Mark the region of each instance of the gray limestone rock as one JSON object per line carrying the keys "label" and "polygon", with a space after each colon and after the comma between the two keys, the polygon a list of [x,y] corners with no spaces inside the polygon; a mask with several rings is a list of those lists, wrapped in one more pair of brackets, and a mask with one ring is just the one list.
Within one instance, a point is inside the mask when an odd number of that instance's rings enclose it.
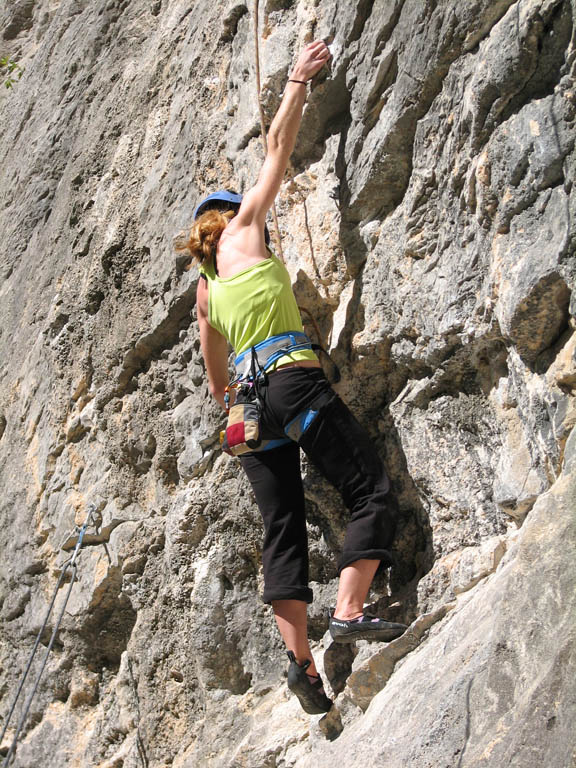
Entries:
{"label": "gray limestone rock", "polygon": [[[403,0],[366,2],[267,0],[259,4],[261,100],[268,125],[280,102],[285,79],[298,48],[318,35],[331,39],[333,60],[310,87],[298,143],[277,202],[284,256],[307,331],[326,348],[342,374],[337,389],[367,429],[389,469],[399,512],[394,568],[376,576],[369,607],[412,628],[390,646],[362,643],[355,649],[334,649],[325,630],[337,587],[336,562],[348,516],[341,499],[303,459],[314,594],[309,626],[315,658],[337,705],[325,719],[307,717],[285,687],[285,655],[270,609],[262,604],[261,521],[241,466],[219,450],[222,413],[209,395],[195,314],[197,270],[173,246],[201,194],[225,186],[245,191],[255,180],[263,157],[257,104],[253,4],[158,0],[7,0],[0,8],[0,58],[8,56],[25,70],[11,88],[0,87],[3,128],[0,150],[0,716],[5,717],[57,583],[92,502],[98,513],[78,558],[78,578],[17,750],[14,766],[280,768],[331,765],[347,751],[363,762],[388,766],[574,768],[574,749],[574,476],[576,464],[576,353],[574,140],[576,115],[574,0]],[[5,756],[16,724],[13,719],[0,747]],[[39,642],[43,651],[55,620],[51,618]]]}
{"label": "gray limestone rock", "polygon": [[[301,765],[330,765],[343,750],[353,750],[358,761],[370,760],[389,766],[526,766],[545,764],[571,767],[576,756],[576,748],[571,725],[574,715],[575,616],[573,559],[576,553],[575,482],[573,475],[564,475],[538,501],[524,525],[516,544],[484,586],[462,596],[443,622],[434,626],[428,639],[407,657],[401,667],[396,669],[383,691],[374,697],[365,715],[348,726],[333,746],[315,747]],[[362,699],[368,687],[373,695],[378,686],[378,678],[389,675],[386,658],[400,638],[370,660],[371,668],[356,672],[349,680],[350,695]]]}

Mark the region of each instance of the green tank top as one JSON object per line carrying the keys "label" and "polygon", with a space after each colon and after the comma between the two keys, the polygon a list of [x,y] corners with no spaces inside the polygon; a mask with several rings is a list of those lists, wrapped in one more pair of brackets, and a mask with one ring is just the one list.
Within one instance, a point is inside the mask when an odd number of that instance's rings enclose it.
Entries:
{"label": "green tank top", "polygon": [[[200,271],[207,279],[209,294],[208,322],[228,340],[238,355],[254,345],[272,336],[290,331],[303,331],[302,321],[292,289],[289,273],[281,261],[271,253],[270,257],[242,270],[231,277],[223,278],[216,274],[213,263],[201,267]],[[281,358],[272,366],[272,370],[283,364],[306,360],[318,361],[317,355],[311,350],[299,350]]]}

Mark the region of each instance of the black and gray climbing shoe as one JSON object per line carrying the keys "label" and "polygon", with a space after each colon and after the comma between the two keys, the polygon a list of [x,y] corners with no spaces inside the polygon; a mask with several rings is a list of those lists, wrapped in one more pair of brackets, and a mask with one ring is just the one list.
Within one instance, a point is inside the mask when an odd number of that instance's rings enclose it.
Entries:
{"label": "black and gray climbing shoe", "polygon": [[305,673],[312,661],[308,660],[302,665],[298,664],[293,651],[287,651],[290,662],[287,684],[289,689],[296,694],[304,711],[310,714],[320,714],[328,712],[332,706],[332,702],[324,693],[322,681],[320,677],[312,679]]}
{"label": "black and gray climbing shoe", "polygon": [[333,617],[330,620],[329,628],[332,639],[337,643],[351,643],[357,640],[367,640],[377,642],[389,642],[397,638],[403,634],[408,627],[403,624],[390,622],[377,618],[373,618],[364,615],[348,621],[337,619]]}

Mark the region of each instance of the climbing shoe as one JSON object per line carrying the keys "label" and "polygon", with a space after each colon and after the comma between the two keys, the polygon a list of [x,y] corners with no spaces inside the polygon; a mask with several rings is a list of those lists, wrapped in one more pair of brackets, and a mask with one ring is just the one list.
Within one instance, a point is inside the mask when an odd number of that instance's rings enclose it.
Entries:
{"label": "climbing shoe", "polygon": [[333,617],[330,620],[329,629],[332,639],[337,643],[351,643],[357,640],[367,640],[377,642],[389,642],[397,638],[403,634],[408,627],[404,624],[389,622],[378,618],[374,618],[364,615],[348,621],[337,619]]}
{"label": "climbing shoe", "polygon": [[332,705],[332,702],[324,693],[322,681],[320,676],[313,679],[305,673],[312,661],[308,660],[302,665],[298,664],[293,651],[288,651],[288,657],[290,661],[287,684],[289,689],[297,696],[303,709],[309,714],[320,714],[328,712]]}

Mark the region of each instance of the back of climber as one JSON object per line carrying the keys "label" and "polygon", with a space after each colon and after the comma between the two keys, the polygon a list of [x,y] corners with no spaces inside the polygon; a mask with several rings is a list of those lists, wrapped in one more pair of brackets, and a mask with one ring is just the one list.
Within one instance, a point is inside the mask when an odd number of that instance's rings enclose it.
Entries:
{"label": "back of climber", "polygon": [[[363,616],[363,606],[378,564],[392,565],[389,550],[395,531],[395,514],[388,500],[389,480],[369,437],[329,385],[314,352],[306,339],[286,268],[267,249],[265,219],[279,189],[296,140],[306,96],[306,84],[330,58],[327,46],[319,40],[303,49],[292,72],[279,109],[270,127],[267,154],[255,186],[243,197],[226,190],[213,194],[197,206],[188,247],[201,266],[196,300],[200,337],[211,393],[225,408],[228,384],[228,342],[234,346],[241,376],[248,377],[248,389],[256,384],[262,404],[261,425],[264,441],[260,448],[239,457],[261,511],[265,532],[263,548],[264,601],[271,604],[289,656],[288,684],[308,713],[327,712],[332,703],[326,696],[312,656],[307,635],[307,605],[314,597],[309,587],[307,531],[299,452],[300,448],[341,493],[351,514],[339,563],[340,580],[336,607],[329,628],[335,642],[353,642],[358,639],[389,641],[403,633],[405,626]],[[249,381],[250,362],[268,370]]]}

